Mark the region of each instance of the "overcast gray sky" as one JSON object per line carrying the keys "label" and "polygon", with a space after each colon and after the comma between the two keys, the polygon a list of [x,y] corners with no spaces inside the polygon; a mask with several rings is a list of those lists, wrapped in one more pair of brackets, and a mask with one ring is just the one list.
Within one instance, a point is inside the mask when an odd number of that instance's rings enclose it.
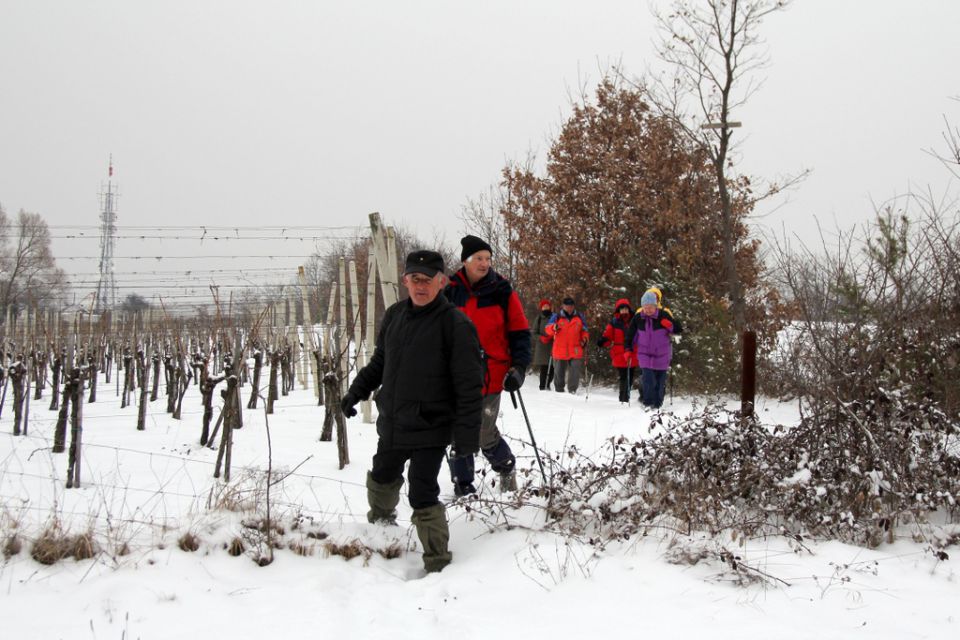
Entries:
{"label": "overcast gray sky", "polygon": [[[653,55],[653,24],[649,3],[611,0],[334,2],[260,1],[0,0],[0,202],[11,216],[21,209],[41,213],[50,225],[98,224],[98,195],[111,153],[120,190],[119,225],[365,225],[369,211],[379,210],[388,223],[402,223],[429,239],[435,228],[454,245],[461,232],[460,207],[495,183],[505,162],[537,151],[541,160],[579,85],[593,86],[611,61],[638,75],[659,65]],[[813,219],[845,225],[871,217],[874,203],[917,187],[946,188],[946,173],[923,150],[940,144],[944,113],[960,121],[958,72],[960,3],[953,0],[799,0],[786,12],[769,17],[764,30],[771,60],[764,87],[740,114],[743,170],[768,177],[810,168],[813,174],[761,223],[812,240]],[[100,251],[94,240],[76,247],[59,238],[54,247],[61,255]],[[149,251],[132,240],[120,241],[117,256]],[[68,272],[95,269],[96,262],[61,261]],[[310,250],[287,244],[281,251],[292,257]]]}

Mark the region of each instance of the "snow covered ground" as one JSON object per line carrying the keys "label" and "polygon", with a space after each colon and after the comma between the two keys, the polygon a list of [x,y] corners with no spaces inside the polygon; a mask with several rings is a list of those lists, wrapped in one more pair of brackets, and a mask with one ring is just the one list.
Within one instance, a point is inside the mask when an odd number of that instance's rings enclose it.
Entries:
{"label": "snow covered ground", "polygon": [[[244,411],[245,427],[236,433],[231,487],[211,478],[216,451],[198,446],[201,417],[197,388],[189,389],[181,422],[164,413],[165,399],[150,404],[146,431],[136,432],[136,403],[122,410],[112,390],[101,386],[98,403],[84,405],[84,442],[81,489],[65,489],[67,454],[50,454],[55,413],[46,410],[50,397],[32,403],[29,436],[13,438],[9,404],[0,421],[0,497],[3,539],[18,531],[25,548],[0,565],[0,627],[3,638],[270,638],[292,634],[325,637],[449,639],[505,637],[572,639],[615,637],[674,638],[960,638],[960,583],[956,556],[941,562],[905,533],[894,543],[872,551],[833,542],[806,542],[806,549],[781,538],[751,543],[740,549],[742,559],[774,578],[766,584],[736,585],[722,563],[708,559],[693,565],[670,563],[672,534],[663,532],[597,549],[537,529],[543,514],[492,508],[479,514],[456,504],[448,508],[454,563],[441,573],[421,577],[421,558],[405,500],[401,500],[399,528],[367,525],[364,479],[376,441],[375,428],[355,418],[348,423],[351,464],[339,471],[335,443],[318,441],[323,415],[310,392],[298,387],[269,418],[274,476],[272,507],[284,525],[283,544],[268,567],[257,566],[248,552],[233,558],[226,548],[235,537],[251,540],[250,514],[215,507],[262,501],[268,449],[263,409]],[[612,436],[650,437],[648,412],[619,404],[613,389],[581,389],[578,396],[539,391],[531,378],[523,395],[540,448],[555,452],[572,443],[588,456]],[[93,560],[67,559],[46,567],[30,557],[30,540],[56,521],[70,534],[92,532],[99,551]],[[504,397],[502,427],[527,469],[534,464],[522,415]],[[795,422],[796,407],[763,400],[757,407],[765,422]],[[349,544],[355,540],[375,552],[348,559],[325,552],[326,543]],[[683,414],[706,399],[677,398],[664,408]],[[200,543],[195,553],[180,550],[177,539],[189,531]],[[400,556],[389,560],[375,551],[400,547]],[[447,474],[440,479],[447,499],[453,500]],[[487,485],[481,495],[498,497]]]}

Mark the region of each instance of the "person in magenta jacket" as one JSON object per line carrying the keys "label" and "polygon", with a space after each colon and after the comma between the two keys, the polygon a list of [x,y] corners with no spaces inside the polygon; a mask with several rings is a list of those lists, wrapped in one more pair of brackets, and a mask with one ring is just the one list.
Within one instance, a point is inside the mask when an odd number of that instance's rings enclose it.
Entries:
{"label": "person in magenta jacket", "polygon": [[671,311],[662,305],[662,292],[656,287],[647,290],[642,296],[640,309],[635,315],[628,328],[626,339],[637,359],[641,370],[641,399],[644,406],[657,409],[662,406],[665,393],[666,375],[672,361],[672,345],[671,336],[681,332],[679,322],[675,320]]}
{"label": "person in magenta jacket", "polygon": [[609,349],[612,366],[617,370],[619,377],[619,400],[623,403],[629,402],[632,384],[636,380],[638,363],[636,355],[628,348],[625,339],[626,333],[634,314],[629,300],[624,298],[616,301],[614,314],[597,343],[599,347]]}

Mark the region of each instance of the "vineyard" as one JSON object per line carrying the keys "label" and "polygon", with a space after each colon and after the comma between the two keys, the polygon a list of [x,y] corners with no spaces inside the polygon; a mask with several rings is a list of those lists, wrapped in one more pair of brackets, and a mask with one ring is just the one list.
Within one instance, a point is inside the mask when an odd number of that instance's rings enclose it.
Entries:
{"label": "vineyard", "polygon": [[[11,313],[0,331],[5,366],[0,369],[0,420],[14,440],[0,471],[3,526],[8,557],[26,544],[40,562],[53,562],[65,555],[86,555],[75,544],[117,558],[138,545],[154,545],[164,531],[184,526],[191,514],[228,507],[272,521],[270,509],[286,512],[296,506],[297,516],[324,519],[322,504],[304,516],[303,497],[318,481],[343,482],[297,472],[312,456],[296,460],[282,456],[274,470],[270,425],[279,423],[284,438],[293,430],[308,441],[329,442],[339,470],[350,462],[346,425],[338,404],[351,369],[362,365],[370,351],[362,336],[375,334],[374,312],[397,300],[396,254],[392,229],[384,229],[376,213],[371,216],[372,246],[363,310],[369,309],[366,328],[359,326],[361,306],[355,263],[339,257],[339,278],[330,288],[326,319],[314,318],[320,308],[317,287],[309,285],[303,266],[293,274],[298,286],[286,287],[281,296],[252,309],[222,299],[218,285],[209,285],[212,312],[200,316],[183,313],[197,302],[168,304],[159,296],[157,306],[133,313],[107,312],[102,314],[29,309],[19,317]],[[144,477],[129,472],[126,456],[144,461],[135,467],[149,471]],[[67,540],[53,554],[44,549],[44,538]],[[363,421],[372,423],[370,403],[364,403]],[[118,537],[117,527],[138,534]],[[248,547],[237,537],[235,550]],[[272,545],[261,548],[272,558]],[[273,536],[266,526],[264,541]]]}

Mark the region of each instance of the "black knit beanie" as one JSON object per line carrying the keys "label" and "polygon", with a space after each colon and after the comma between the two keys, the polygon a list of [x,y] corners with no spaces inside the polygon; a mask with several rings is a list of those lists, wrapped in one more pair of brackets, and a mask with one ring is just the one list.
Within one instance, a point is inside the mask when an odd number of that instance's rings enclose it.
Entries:
{"label": "black knit beanie", "polygon": [[471,256],[477,252],[483,250],[489,251],[492,255],[492,249],[490,245],[480,238],[472,235],[468,235],[459,240],[463,248],[461,254],[461,262],[465,261]]}

